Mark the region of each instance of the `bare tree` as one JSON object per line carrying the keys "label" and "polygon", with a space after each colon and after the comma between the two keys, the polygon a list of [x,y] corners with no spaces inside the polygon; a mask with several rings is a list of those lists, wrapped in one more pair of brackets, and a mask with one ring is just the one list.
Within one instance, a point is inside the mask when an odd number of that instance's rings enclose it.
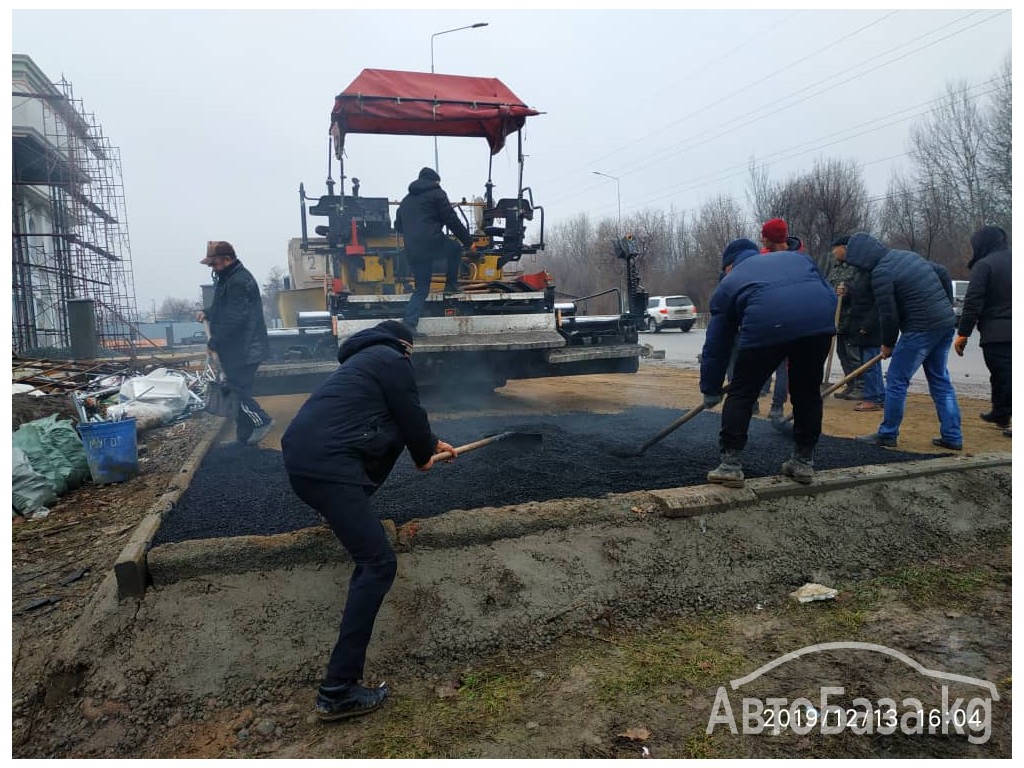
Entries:
{"label": "bare tree", "polygon": [[694,217],[688,229],[688,235],[692,242],[680,273],[687,294],[691,297],[700,309],[706,309],[710,297],[718,283],[721,267],[721,254],[727,242],[745,235],[747,227],[740,206],[731,196],[720,195],[705,203]]}
{"label": "bare tree", "polygon": [[950,196],[951,206],[943,212],[944,231],[935,233],[946,240],[939,252],[948,252],[953,239],[965,230],[970,230],[987,222],[991,206],[991,196],[983,183],[981,156],[986,124],[965,80],[947,84],[945,97],[925,120],[911,129],[911,155],[917,166],[917,175],[922,187],[942,188],[940,199]]}
{"label": "bare tree", "polygon": [[261,294],[264,316],[270,326],[273,320],[280,318],[278,295],[284,288],[284,282],[285,272],[283,268],[276,266],[271,269],[262,287]]}
{"label": "bare tree", "polygon": [[157,313],[157,317],[162,321],[177,322],[183,322],[194,321],[198,312],[201,308],[201,301],[168,297],[163,300]]}
{"label": "bare tree", "polygon": [[1010,59],[1008,56],[996,78],[996,89],[990,100],[990,107],[985,118],[985,131],[982,144],[982,166],[984,178],[991,190],[992,204],[991,220],[1010,232],[1012,221],[1012,72]]}

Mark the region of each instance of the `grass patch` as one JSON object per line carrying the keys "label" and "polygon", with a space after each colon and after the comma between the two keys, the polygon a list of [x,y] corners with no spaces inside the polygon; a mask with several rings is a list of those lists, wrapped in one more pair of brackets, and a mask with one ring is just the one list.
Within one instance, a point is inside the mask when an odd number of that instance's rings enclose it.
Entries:
{"label": "grass patch", "polygon": [[958,605],[968,601],[980,591],[992,583],[992,575],[989,571],[980,569],[967,569],[953,570],[938,564],[926,564],[909,566],[881,576],[874,580],[880,585],[896,591],[912,605],[919,606],[930,604],[951,604]]}
{"label": "grass patch", "polygon": [[628,696],[656,694],[658,688],[682,686],[701,688],[712,686],[730,678],[748,662],[743,656],[725,651],[711,641],[720,622],[716,618],[698,622],[687,622],[666,626],[649,633],[633,635],[618,641],[614,644],[617,653],[603,664],[595,680],[598,696],[604,703],[615,703]]}

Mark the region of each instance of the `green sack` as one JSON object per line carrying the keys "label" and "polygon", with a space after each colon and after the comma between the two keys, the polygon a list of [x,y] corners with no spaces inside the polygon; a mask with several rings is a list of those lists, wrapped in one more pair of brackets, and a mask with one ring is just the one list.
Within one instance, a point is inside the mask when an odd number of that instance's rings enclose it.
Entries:
{"label": "green sack", "polygon": [[23,450],[33,469],[45,478],[57,495],[77,487],[90,476],[87,456],[80,438],[69,420],[58,421],[56,413],[24,424],[12,435],[13,445]]}
{"label": "green sack", "polygon": [[14,445],[12,452],[13,465],[12,486],[12,506],[18,513],[26,516],[34,511],[51,503],[57,498],[57,494],[46,479],[33,469],[28,458],[23,450]]}

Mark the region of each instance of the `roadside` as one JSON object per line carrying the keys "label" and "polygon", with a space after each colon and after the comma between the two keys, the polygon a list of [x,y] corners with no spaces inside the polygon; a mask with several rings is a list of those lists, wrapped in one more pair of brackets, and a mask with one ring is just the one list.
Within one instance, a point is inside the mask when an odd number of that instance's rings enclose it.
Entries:
{"label": "roadside", "polygon": [[[495,658],[467,671],[455,662],[449,669],[388,671],[398,695],[389,709],[372,719],[328,730],[308,720],[311,685],[319,671],[323,648],[298,646],[271,689],[238,679],[223,694],[190,701],[155,688],[141,706],[128,707],[125,688],[70,678],[67,692],[47,685],[47,659],[78,618],[99,582],[106,576],[128,532],[170,484],[185,459],[218,420],[199,415],[190,421],[149,433],[142,474],[128,483],[100,488],[88,486],[61,499],[46,520],[18,525],[13,534],[13,739],[15,756],[322,756],[395,755],[636,756],[609,731],[637,726],[636,713],[647,712],[644,695],[671,702],[658,717],[648,716],[644,728],[668,735],[654,756],[700,755],[703,748],[692,727],[661,725],[679,717],[694,685],[667,681],[626,694],[602,679],[605,672],[622,675],[618,660],[633,653],[640,660],[657,652],[642,639],[651,633],[673,649],[673,633],[726,639],[741,675],[765,661],[769,646],[749,650],[747,635],[769,642],[799,614],[757,612],[756,617],[774,616],[775,623],[756,631],[745,612],[726,612],[709,618],[696,615],[662,625],[655,613],[639,624],[596,615],[592,635],[563,637],[553,645],[514,657]],[[643,404],[685,409],[697,403],[695,372],[646,363],[636,376],[599,376],[511,382],[487,407],[537,413],[584,409],[600,412]],[[975,638],[1006,637],[1006,647],[984,648],[985,660],[996,672],[1009,665],[1009,544],[996,542],[1006,553],[986,568],[995,571],[974,577],[976,552],[955,553],[919,578],[929,585],[943,572],[964,567],[969,575],[955,590],[983,600],[964,614]],[[945,615],[942,608],[915,605],[904,592],[882,590],[877,602],[855,602],[869,637],[894,616],[905,622],[902,636],[911,637]],[[900,448],[931,453],[936,426],[930,399],[912,394]],[[965,444],[971,452],[1008,451],[1010,441],[976,417],[986,403],[963,399]],[[831,435],[852,436],[873,430],[878,414],[854,414],[851,403],[835,401],[826,404],[825,428]],[[185,641],[213,629],[194,622],[175,627]],[[596,716],[590,752],[576,724]],[[231,587],[206,584],[206,602],[215,606],[217,592]],[[793,635],[791,648],[778,639],[779,654],[810,643]],[[593,670],[574,671],[569,659],[591,659]],[[221,664],[221,660],[194,658],[194,673],[203,676],[202,663]],[[856,580],[842,587],[852,595],[863,594]],[[88,670],[94,678],[117,677],[110,671]],[[574,688],[579,674],[597,681]],[[731,667],[711,665],[704,672],[725,673]],[[48,597],[58,598],[30,609],[31,602]],[[158,655],[148,661],[156,671],[163,663]],[[281,608],[267,605],[267,620]],[[817,605],[810,609],[832,611],[836,607]]]}

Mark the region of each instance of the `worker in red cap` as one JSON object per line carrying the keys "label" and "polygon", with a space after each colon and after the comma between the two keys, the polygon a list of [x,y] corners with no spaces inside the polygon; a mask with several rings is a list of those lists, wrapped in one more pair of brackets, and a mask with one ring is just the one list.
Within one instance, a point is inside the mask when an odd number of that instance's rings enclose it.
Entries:
{"label": "worker in red cap", "polygon": [[208,241],[205,257],[199,262],[213,269],[215,288],[211,305],[198,313],[197,318],[200,322],[209,321],[208,349],[216,354],[227,383],[238,403],[236,415],[236,443],[241,446],[256,446],[270,431],[273,421],[252,396],[259,364],[269,355],[269,345],[260,290],[256,280],[238,259],[232,245],[225,241]]}

